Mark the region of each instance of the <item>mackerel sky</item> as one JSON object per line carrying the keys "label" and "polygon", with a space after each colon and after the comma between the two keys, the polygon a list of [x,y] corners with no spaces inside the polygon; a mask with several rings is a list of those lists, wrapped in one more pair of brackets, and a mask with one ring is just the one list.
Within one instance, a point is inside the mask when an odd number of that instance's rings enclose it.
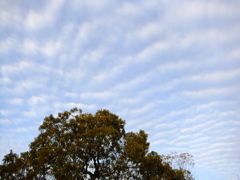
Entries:
{"label": "mackerel sky", "polygon": [[11,150],[17,153],[27,151],[29,143],[39,134],[38,128],[46,116],[76,107],[81,108],[83,112],[94,113],[100,109],[108,109],[126,121],[126,130],[136,132],[143,128],[149,135],[150,149],[156,151],[160,154],[168,154],[172,152],[187,152],[193,155],[196,165],[193,171],[195,177],[199,180],[237,180],[240,173],[240,0],[234,0],[130,0],[41,0],[0,0],[0,159]]}

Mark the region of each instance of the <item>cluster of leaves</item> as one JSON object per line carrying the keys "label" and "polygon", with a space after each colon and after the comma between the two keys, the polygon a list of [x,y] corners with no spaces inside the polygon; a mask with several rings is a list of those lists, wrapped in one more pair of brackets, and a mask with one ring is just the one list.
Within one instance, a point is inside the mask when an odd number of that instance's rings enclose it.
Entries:
{"label": "cluster of leaves", "polygon": [[[156,152],[149,152],[149,144],[147,140],[148,135],[142,130],[137,133],[132,132],[126,133],[124,128],[125,122],[116,115],[111,113],[107,110],[99,110],[94,114],[84,113],[79,109],[75,108],[58,114],[57,118],[52,115],[45,118],[42,125],[39,127],[40,133],[30,145],[30,150],[23,153],[19,156],[11,151],[4,157],[2,166],[0,164],[0,179],[34,179],[38,180],[51,179],[77,179],[81,180],[86,179],[94,180],[113,179],[123,179],[166,180],[175,180],[192,179],[191,173],[182,165],[190,161],[186,157],[193,159],[187,153],[182,156],[161,156]],[[171,166],[173,160],[183,163],[179,168]]]}

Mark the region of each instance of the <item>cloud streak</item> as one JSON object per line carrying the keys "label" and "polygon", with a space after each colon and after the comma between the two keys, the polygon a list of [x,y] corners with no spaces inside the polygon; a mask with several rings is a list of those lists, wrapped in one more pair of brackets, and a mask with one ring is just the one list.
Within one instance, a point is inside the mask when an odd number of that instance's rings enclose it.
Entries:
{"label": "cloud streak", "polygon": [[189,152],[195,156],[197,173],[200,179],[212,179],[212,174],[219,174],[218,179],[234,179],[234,175],[240,171],[239,156],[239,131],[240,127],[239,120],[240,114],[239,95],[240,87],[238,82],[240,77],[240,38],[239,34],[240,26],[238,20],[240,16],[238,9],[240,3],[236,0],[225,2],[220,0],[210,1],[159,1],[155,0],[134,2],[105,0],[101,1],[51,1],[12,3],[5,1],[0,2],[0,31],[1,35],[0,40],[0,125],[0,156],[3,157],[11,148],[18,153],[27,150],[28,145],[37,134],[37,128],[46,116],[76,107],[80,108],[85,112],[94,113],[96,110],[106,108],[127,121],[126,127],[127,131],[145,130],[149,135],[151,150],[155,150],[162,154],[167,154],[171,152]]}

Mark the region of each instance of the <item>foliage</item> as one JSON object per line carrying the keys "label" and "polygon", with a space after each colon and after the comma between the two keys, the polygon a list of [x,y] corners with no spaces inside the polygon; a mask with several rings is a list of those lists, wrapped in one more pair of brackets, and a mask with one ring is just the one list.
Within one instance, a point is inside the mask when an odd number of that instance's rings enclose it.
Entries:
{"label": "foliage", "polygon": [[[11,151],[3,158],[3,163],[0,167],[0,179],[34,179],[38,180],[49,179],[88,179],[92,180],[99,179],[135,179],[158,180],[162,179],[169,180],[181,180],[187,178],[191,173],[185,167],[186,161],[191,163],[192,156],[181,156],[177,158],[173,156],[161,156],[156,152],[148,152],[150,144],[146,141],[148,136],[142,129],[137,133],[132,132],[126,133],[124,127],[125,121],[120,118],[116,115],[111,113],[107,110],[99,110],[94,114],[84,113],[79,109],[75,108],[58,114],[57,118],[52,115],[45,118],[42,125],[39,128],[40,133],[30,145],[30,150],[23,153],[19,156]],[[178,169],[172,167],[173,160],[180,164]]]}
{"label": "foliage", "polygon": [[163,161],[169,163],[173,169],[177,169],[183,173],[186,180],[192,180],[194,179],[192,174],[191,171],[191,170],[194,166],[195,165],[193,160],[193,156],[191,154],[187,153],[181,153],[179,154],[176,152],[172,153],[168,154],[170,155],[162,156]]}

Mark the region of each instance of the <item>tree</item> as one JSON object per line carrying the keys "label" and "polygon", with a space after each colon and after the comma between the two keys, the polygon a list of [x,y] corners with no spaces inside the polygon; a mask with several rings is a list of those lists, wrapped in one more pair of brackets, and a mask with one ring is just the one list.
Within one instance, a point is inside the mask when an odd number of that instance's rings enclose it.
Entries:
{"label": "tree", "polygon": [[191,154],[187,153],[181,153],[179,154],[177,152],[171,153],[170,154],[166,156],[162,156],[163,161],[169,163],[173,169],[177,169],[179,171],[183,173],[186,180],[192,180],[194,179],[192,173],[191,174],[191,169],[193,168],[195,164],[193,160],[193,156]]}
{"label": "tree", "polygon": [[117,116],[106,110],[98,111],[95,115],[89,114],[82,114],[81,110],[73,109],[69,112],[59,113],[57,118],[55,118],[51,115],[45,119],[39,129],[41,133],[30,146],[30,152],[33,158],[34,169],[38,174],[42,174],[44,176],[54,174],[55,178],[60,179],[84,179],[88,178],[93,179],[98,179],[101,177],[107,177],[118,178],[121,174],[121,170],[124,163],[122,158],[124,153],[123,149],[125,132],[124,128],[125,122]]}
{"label": "tree", "polygon": [[13,179],[17,178],[18,174],[19,174],[18,170],[17,166],[18,168],[19,160],[18,155],[12,152],[14,151],[10,150],[10,153],[4,156],[3,163],[3,165],[1,165],[0,172],[1,176],[3,176],[7,179]]}
{"label": "tree", "polygon": [[11,151],[10,154],[6,155],[0,168],[0,179],[18,179],[34,179],[38,180],[51,179],[88,179],[92,180],[99,179],[138,179],[155,180],[164,178],[166,180],[179,180],[184,179],[184,175],[183,171],[172,168],[169,163],[163,161],[161,156],[154,152],[148,152],[150,143],[146,141],[148,136],[142,129],[137,133],[132,132],[126,133],[124,127],[126,122],[116,115],[111,113],[107,110],[99,110],[94,114],[84,113],[79,109],[75,108],[58,114],[57,118],[52,115],[45,118],[42,125],[39,128],[40,133],[30,145],[30,151],[21,153],[20,157]]}

